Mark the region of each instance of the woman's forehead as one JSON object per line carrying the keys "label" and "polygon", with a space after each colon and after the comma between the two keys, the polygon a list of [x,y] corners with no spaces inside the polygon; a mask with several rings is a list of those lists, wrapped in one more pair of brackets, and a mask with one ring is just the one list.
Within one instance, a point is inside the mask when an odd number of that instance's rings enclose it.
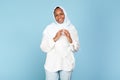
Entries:
{"label": "woman's forehead", "polygon": [[56,7],[54,11],[54,13],[57,11],[62,11],[63,13],[63,9],[59,8],[61,7]]}

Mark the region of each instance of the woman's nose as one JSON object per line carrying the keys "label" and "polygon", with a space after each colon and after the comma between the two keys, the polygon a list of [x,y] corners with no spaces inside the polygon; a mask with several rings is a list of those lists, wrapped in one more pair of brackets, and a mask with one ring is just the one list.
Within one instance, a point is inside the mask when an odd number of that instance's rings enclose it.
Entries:
{"label": "woman's nose", "polygon": [[61,15],[59,15],[58,18],[61,18]]}

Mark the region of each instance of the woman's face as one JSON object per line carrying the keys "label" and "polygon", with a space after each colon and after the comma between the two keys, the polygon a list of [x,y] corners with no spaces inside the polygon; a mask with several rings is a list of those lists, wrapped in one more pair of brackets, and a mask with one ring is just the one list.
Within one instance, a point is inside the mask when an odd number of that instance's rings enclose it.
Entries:
{"label": "woman's face", "polygon": [[54,14],[55,20],[60,24],[62,24],[64,22],[65,16],[63,10],[61,8],[57,8],[56,10],[55,8]]}

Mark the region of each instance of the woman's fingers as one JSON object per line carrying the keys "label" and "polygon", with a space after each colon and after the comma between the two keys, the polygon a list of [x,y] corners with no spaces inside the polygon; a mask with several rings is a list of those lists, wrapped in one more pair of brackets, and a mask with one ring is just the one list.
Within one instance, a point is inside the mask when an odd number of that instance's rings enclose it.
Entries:
{"label": "woman's fingers", "polygon": [[71,35],[70,34],[68,30],[64,30],[64,32],[67,37]]}

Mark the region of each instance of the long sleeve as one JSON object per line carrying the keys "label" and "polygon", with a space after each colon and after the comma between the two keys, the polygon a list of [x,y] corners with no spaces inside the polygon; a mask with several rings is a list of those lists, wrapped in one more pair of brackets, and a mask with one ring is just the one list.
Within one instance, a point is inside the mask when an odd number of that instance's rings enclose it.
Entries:
{"label": "long sleeve", "polygon": [[77,52],[78,51],[80,46],[78,42],[79,41],[75,41],[74,39],[73,43],[70,44],[70,48],[73,52]]}
{"label": "long sleeve", "polygon": [[73,41],[70,45],[70,47],[69,47],[71,51],[75,52],[79,50],[80,45],[79,41],[79,37],[77,31],[74,26],[73,26],[71,30],[71,36]]}
{"label": "long sleeve", "polygon": [[41,50],[46,53],[48,52],[54,47],[55,43],[52,38],[50,38],[48,34],[45,32],[44,31],[43,36],[40,46]]}

